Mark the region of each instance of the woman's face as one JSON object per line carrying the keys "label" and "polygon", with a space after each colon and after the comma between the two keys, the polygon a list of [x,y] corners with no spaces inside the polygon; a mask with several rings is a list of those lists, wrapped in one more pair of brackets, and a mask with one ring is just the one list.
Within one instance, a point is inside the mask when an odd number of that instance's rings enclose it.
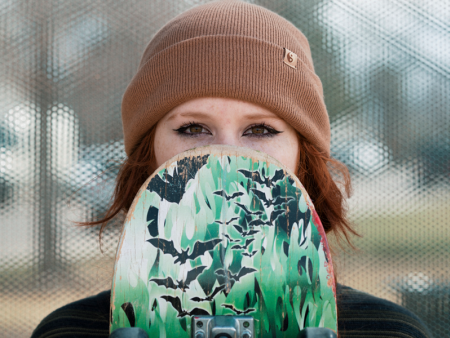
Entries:
{"label": "woman's face", "polygon": [[158,167],[172,157],[191,148],[208,145],[230,145],[250,148],[267,153],[278,160],[294,172],[297,167],[299,146],[296,131],[283,120],[273,113],[265,108],[252,103],[228,98],[207,97],[194,99],[184,103],[174,108],[159,121],[156,127],[155,142],[155,154]]}

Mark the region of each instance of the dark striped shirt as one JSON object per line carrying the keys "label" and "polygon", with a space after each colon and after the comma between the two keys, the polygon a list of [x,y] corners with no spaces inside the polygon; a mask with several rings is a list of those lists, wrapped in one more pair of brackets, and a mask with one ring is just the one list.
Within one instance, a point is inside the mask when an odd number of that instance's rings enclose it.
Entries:
{"label": "dark striped shirt", "polygon": [[[430,338],[431,335],[420,319],[409,311],[398,305],[383,299],[378,298],[345,286],[338,285],[337,292],[338,307],[339,311],[338,330],[341,338],[352,337],[370,338],[381,337],[412,338]],[[54,311],[42,321],[33,333],[32,338],[64,338],[87,337],[109,337],[109,321],[110,291],[105,291],[99,294],[67,305]]]}

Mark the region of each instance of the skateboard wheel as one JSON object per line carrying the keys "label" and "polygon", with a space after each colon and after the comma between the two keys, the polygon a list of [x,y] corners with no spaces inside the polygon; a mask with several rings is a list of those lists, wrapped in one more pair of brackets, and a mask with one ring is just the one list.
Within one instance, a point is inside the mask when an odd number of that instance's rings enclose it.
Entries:
{"label": "skateboard wheel", "polygon": [[113,331],[109,337],[110,338],[149,338],[148,335],[143,329],[134,327],[135,328],[120,328]]}
{"label": "skateboard wheel", "polygon": [[325,328],[306,328],[302,330],[301,330],[299,338],[337,338],[337,337],[336,333],[329,329]]}

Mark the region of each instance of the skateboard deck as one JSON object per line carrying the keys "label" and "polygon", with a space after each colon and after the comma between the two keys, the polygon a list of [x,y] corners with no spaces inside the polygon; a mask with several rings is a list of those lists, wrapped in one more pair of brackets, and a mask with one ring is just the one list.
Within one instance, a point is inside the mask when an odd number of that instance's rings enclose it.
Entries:
{"label": "skateboard deck", "polygon": [[111,296],[110,332],[123,327],[141,327],[152,337],[191,337],[191,316],[246,315],[254,318],[255,334],[261,337],[298,337],[300,330],[310,327],[324,327],[337,331],[336,293],[332,262],[324,230],[308,194],[295,175],[279,162],[267,154],[249,149],[229,146],[208,146],[193,149],[175,156],[155,171],[141,187],[127,215],[117,250]]}

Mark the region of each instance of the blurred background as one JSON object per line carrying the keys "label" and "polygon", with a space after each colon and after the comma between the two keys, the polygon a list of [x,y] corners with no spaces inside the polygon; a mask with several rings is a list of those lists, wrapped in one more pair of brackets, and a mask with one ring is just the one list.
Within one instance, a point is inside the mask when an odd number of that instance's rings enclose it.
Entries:
{"label": "blurred background", "polygon": [[[118,217],[104,234],[101,253],[98,238],[98,228],[79,228],[73,222],[92,219],[107,209],[119,163],[124,159],[120,109],[121,97],[136,69],[144,48],[156,31],[172,17],[204,1],[158,0],[109,1],[97,0],[64,1],[59,0],[0,0],[0,305],[3,310],[0,323],[2,337],[29,337],[33,329],[48,313],[67,303],[110,288],[115,251],[122,219]],[[350,168],[355,192],[348,202],[350,219],[363,236],[354,240],[357,251],[337,249],[334,259],[339,275],[339,282],[405,306],[424,320],[436,337],[450,337],[450,3],[445,0],[378,0],[374,1],[328,0],[262,0],[253,2],[273,10],[294,23],[309,39],[317,73],[322,80],[332,127],[332,154]]]}

